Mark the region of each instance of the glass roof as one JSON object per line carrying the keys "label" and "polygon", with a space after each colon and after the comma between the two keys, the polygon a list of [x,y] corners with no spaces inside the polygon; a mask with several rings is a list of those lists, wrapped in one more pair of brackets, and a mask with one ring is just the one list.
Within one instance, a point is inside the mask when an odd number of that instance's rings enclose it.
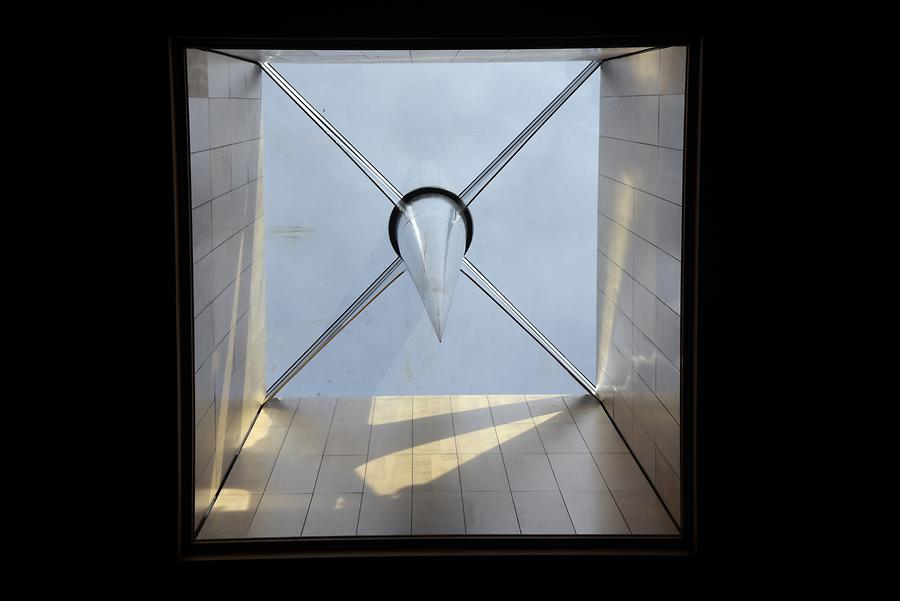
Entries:
{"label": "glass roof", "polygon": [[[440,186],[458,194],[587,64],[583,62],[502,63],[279,64],[278,71],[403,193],[422,186]],[[396,257],[386,233],[392,205],[351,162],[270,79],[263,78],[267,326],[267,384],[271,384]],[[596,234],[599,77],[593,75],[556,113],[471,204],[475,233],[467,257],[591,380],[596,376]],[[402,275],[285,387],[284,396],[400,394],[581,393],[582,389],[568,373],[467,278],[459,278],[443,341],[439,343],[409,273]]]}

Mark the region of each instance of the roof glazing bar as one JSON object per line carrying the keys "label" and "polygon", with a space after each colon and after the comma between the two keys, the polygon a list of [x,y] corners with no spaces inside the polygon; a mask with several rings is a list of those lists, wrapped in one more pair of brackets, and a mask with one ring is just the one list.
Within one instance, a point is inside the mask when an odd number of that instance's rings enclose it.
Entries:
{"label": "roof glazing bar", "polygon": [[341,315],[323,333],[267,391],[264,402],[269,401],[333,339],[374,300],[407,270],[401,258],[397,257]]}
{"label": "roof glazing bar", "polygon": [[480,193],[541,127],[577,90],[600,65],[600,61],[593,61],[564,88],[509,144],[459,195],[462,200],[468,207]]}
{"label": "roof glazing bar", "polygon": [[596,386],[570,361],[562,353],[529,319],[498,289],[490,281],[487,277],[471,263],[468,258],[464,258],[461,270],[472,282],[486,294],[543,348],[589,393],[596,397],[597,393]]}
{"label": "roof glazing bar", "polygon": [[399,210],[404,210],[400,203],[403,194],[369,161],[323,116],[268,62],[259,63],[261,68],[297,105],[360,169]]}

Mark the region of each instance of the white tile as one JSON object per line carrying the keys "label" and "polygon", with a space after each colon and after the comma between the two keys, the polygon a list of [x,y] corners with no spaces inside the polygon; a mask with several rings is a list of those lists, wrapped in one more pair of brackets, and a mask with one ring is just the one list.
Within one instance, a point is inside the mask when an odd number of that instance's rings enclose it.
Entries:
{"label": "white tile", "polygon": [[232,159],[231,174],[231,188],[235,189],[245,184],[249,181],[250,161],[250,155],[251,147],[249,142],[241,142],[231,146],[232,151],[231,154]]}
{"label": "white tile", "polygon": [[191,187],[191,204],[193,208],[205,203],[212,198],[211,189],[210,151],[192,153],[190,158],[191,164],[190,171]]}
{"label": "white tile", "polygon": [[266,455],[275,457],[279,455],[289,427],[281,426],[273,426],[261,424],[257,422],[247,437],[242,450],[242,454]]}
{"label": "white tile", "polygon": [[301,399],[291,425],[299,427],[323,427],[327,430],[332,424],[336,403],[336,398],[332,397],[310,397]]}
{"label": "white tile", "polygon": [[395,453],[412,454],[412,424],[410,420],[381,424],[377,424],[372,427],[369,442],[368,453],[371,458]]}
{"label": "white tile", "polygon": [[575,423],[561,395],[527,395],[526,400],[534,422],[539,425],[550,423]]}
{"label": "white tile", "polygon": [[558,487],[549,462],[547,455],[543,453],[535,454],[507,454],[503,458],[508,476],[510,489],[514,491],[557,491]]}
{"label": "white tile", "polygon": [[681,236],[682,222],[681,207],[637,190],[635,194],[635,233],[677,259],[681,257]]}
{"label": "white tile", "polygon": [[261,98],[261,79],[262,73],[261,69],[252,65],[246,76],[246,90],[248,98]]}
{"label": "white tile", "polygon": [[369,426],[371,422],[372,413],[374,409],[375,402],[372,397],[340,397],[337,401],[335,408],[332,427],[337,426],[344,427]]}
{"label": "white tile", "polygon": [[282,452],[278,457],[265,489],[266,494],[287,494],[310,493],[314,491],[317,476],[321,461],[321,456],[309,455],[302,455]]}
{"label": "white tile", "polygon": [[228,95],[232,98],[248,98],[247,81],[247,73],[250,71],[251,65],[243,61],[228,59],[227,62],[229,90]]}
{"label": "white tile", "polygon": [[303,531],[301,536],[350,536],[356,534],[362,493],[315,493],[312,498]]}
{"label": "white tile", "polygon": [[643,491],[650,490],[650,485],[632,456],[628,453],[595,453],[594,458],[610,491]]}
{"label": "white tile", "polygon": [[272,455],[263,455],[241,452],[231,470],[220,494],[263,494],[270,475],[275,463],[276,457]]}
{"label": "white tile", "polygon": [[520,531],[510,491],[502,492],[469,492],[463,491],[463,497],[466,534],[519,534]]}
{"label": "white tile", "polygon": [[202,365],[210,356],[215,348],[214,331],[213,311],[211,306],[207,306],[194,320],[194,364],[197,366]]}
{"label": "white tile", "polygon": [[354,493],[363,491],[366,467],[366,455],[357,456],[339,455],[325,455],[322,460],[315,491],[319,493]]}
{"label": "white tile", "polygon": [[369,439],[371,427],[368,425],[356,425],[358,424],[346,425],[337,424],[332,426],[326,445],[325,450],[325,455],[366,455],[369,447]]}
{"label": "white tile", "polygon": [[663,302],[657,301],[657,319],[655,344],[662,352],[673,364],[678,369],[680,365],[680,317]]}
{"label": "white tile", "polygon": [[635,97],[605,97],[600,99],[600,135],[615,138],[633,140],[636,131],[635,112]]}
{"label": "white tile", "polygon": [[267,492],[261,499],[246,536],[250,538],[269,538],[296,537],[301,535],[312,494],[271,494]]}
{"label": "white tile", "polygon": [[657,373],[656,387],[655,391],[660,400],[676,421],[680,421],[680,376],[679,372],[671,362],[662,356],[658,356],[657,361]]}
{"label": "white tile", "polygon": [[208,357],[199,368],[194,376],[195,398],[195,424],[199,422],[213,404],[214,398],[214,392],[212,370],[212,362]]}
{"label": "white tile", "polygon": [[215,449],[215,433],[216,415],[214,410],[208,410],[197,425],[194,434],[195,439],[194,443],[195,465],[194,470],[196,474],[200,473],[212,457]]}
{"label": "white tile", "polygon": [[213,301],[212,306],[214,333],[214,344],[218,344],[229,332],[233,330],[237,318],[236,311],[236,288],[233,282],[221,292]]}
{"label": "white tile", "polygon": [[502,453],[505,455],[513,453],[544,453],[545,450],[536,429],[536,427],[533,423],[517,422],[496,426],[496,430],[500,444]]}
{"label": "white tile", "polygon": [[549,453],[549,459],[560,489],[564,492],[575,491],[604,491],[608,490],[592,457],[589,453],[579,453],[567,454]]}
{"label": "white tile", "polygon": [[624,453],[628,452],[627,448],[613,425],[609,423],[584,423],[578,425],[579,430],[588,448],[592,452],[601,452]]}
{"label": "white tile", "polygon": [[569,409],[570,413],[577,424],[590,423],[610,423],[610,418],[600,402],[592,395],[584,394],[582,395],[564,395],[564,399]]}
{"label": "white tile", "polygon": [[[267,423],[273,426],[290,426],[294,414],[298,404],[299,399],[288,399],[274,398],[267,402],[260,412],[258,422]],[[242,313],[239,308],[239,313]]]}
{"label": "white tile", "polygon": [[658,152],[658,167],[657,178],[652,188],[647,191],[679,205],[682,205],[683,165],[683,151],[659,147]]}
{"label": "white tile", "polygon": [[666,512],[659,500],[654,493],[643,491],[618,491],[612,493],[621,512],[625,519],[632,534],[641,534],[674,535],[678,533],[674,524]]}
{"label": "white tile", "polygon": [[629,534],[629,529],[612,496],[608,491],[600,491],[582,492],[564,491],[562,494],[577,534]]}
{"label": "white tile", "polygon": [[620,225],[599,214],[598,219],[598,250],[611,260],[628,274],[634,274],[633,260],[634,246],[634,234]]}
{"label": "white tile", "polygon": [[372,458],[368,458],[365,470],[365,492],[384,496],[411,492],[413,481],[413,455],[396,454]]}
{"label": "white tile", "polygon": [[633,140],[640,143],[657,145],[659,138],[659,96],[640,96],[634,98],[635,102],[635,127],[633,136]]}
{"label": "white tile", "polygon": [[228,58],[218,54],[212,53],[208,53],[208,71],[209,93],[210,97],[224,98],[229,96],[228,77]]}
{"label": "white tile", "polygon": [[357,532],[358,535],[411,535],[412,517],[411,511],[412,501],[412,494],[408,491],[401,494],[382,496],[366,491],[363,495]]}
{"label": "white tile", "polygon": [[664,503],[669,510],[678,525],[681,525],[681,500],[680,479],[669,464],[664,457],[660,456],[659,451],[657,449],[656,468],[656,486]]}
{"label": "white tile", "polygon": [[651,389],[656,389],[656,366],[657,350],[650,340],[635,326],[633,333],[634,340],[633,367],[635,371]]}
{"label": "white tile", "polygon": [[617,181],[601,175],[598,179],[597,198],[597,207],[601,214],[611,219],[620,225],[629,229],[634,230],[634,188]]}
{"label": "white tile", "polygon": [[418,417],[413,420],[413,454],[420,454],[443,454],[456,452],[455,438],[451,414],[447,414],[428,417]]}
{"label": "white tile", "polygon": [[233,192],[229,192],[212,200],[210,204],[212,205],[212,243],[214,248],[219,246],[235,233],[235,229],[233,203]]}
{"label": "white tile", "polygon": [[575,534],[575,530],[559,491],[545,492],[530,492],[512,492],[518,520],[522,534]]}
{"label": "white tile", "polygon": [[489,401],[493,422],[498,429],[505,424],[521,423],[533,426],[533,421],[530,412],[526,403],[524,395],[508,395],[504,396],[496,395],[489,395]]}
{"label": "white tile", "polygon": [[660,71],[659,94],[685,94],[686,62],[686,47],[682,46],[664,48],[660,52]]}
{"label": "white tile", "polygon": [[202,539],[227,539],[244,538],[247,534],[258,505],[262,496],[258,494],[244,494],[230,495],[220,494],[213,508],[198,537]]}
{"label": "white tile", "polygon": [[684,94],[659,96],[659,145],[670,148],[683,150],[684,126]]}
{"label": "white tile", "polygon": [[211,98],[209,101],[209,143],[210,147],[214,148],[234,143],[237,137],[235,133],[236,122],[240,119],[240,115],[235,113],[236,101],[225,98]]}
{"label": "white tile", "polygon": [[[635,412],[632,423],[632,429],[633,433],[629,443],[634,454],[634,457],[651,479],[653,478],[655,467],[655,443],[653,438],[647,428],[652,426],[652,420],[655,419],[652,410],[649,412],[643,411],[639,412]],[[646,424],[643,420],[648,420]]]}
{"label": "white tile", "polygon": [[628,317],[632,317],[633,291],[634,283],[632,277],[623,270],[604,254],[598,252],[598,282],[599,290],[611,301]]}
{"label": "white tile", "polygon": [[211,207],[213,203],[207,203],[192,210],[192,227],[193,251],[194,263],[212,250]]}
{"label": "white tile", "polygon": [[295,424],[289,428],[281,450],[281,454],[322,456],[323,454],[329,431],[327,427],[307,426],[298,426]]}
{"label": "white tile", "polygon": [[498,454],[475,455],[471,454],[458,454],[462,491],[509,491],[510,489],[502,456]]}
{"label": "white tile", "polygon": [[465,534],[466,530],[463,515],[463,505],[461,492],[424,492],[414,491],[412,498],[412,535],[441,534]]}
{"label": "white tile", "polygon": [[413,478],[413,486],[416,492],[460,491],[461,487],[459,471],[459,463],[457,454],[433,454],[431,455],[414,455],[412,468]]}
{"label": "white tile", "polygon": [[455,440],[456,448],[459,453],[468,454],[500,454],[500,449],[499,442],[493,425],[478,429],[474,429],[471,427],[464,427],[462,430],[456,429]]}
{"label": "white tile", "polygon": [[543,445],[548,453],[587,453],[588,449],[577,427],[574,423],[570,424],[551,424],[538,425],[537,429]]}
{"label": "white tile", "polygon": [[209,151],[210,161],[211,185],[211,197],[214,198],[221,196],[232,189],[231,183],[232,179],[231,171],[232,165],[231,151],[232,147],[228,146],[216,148]]}
{"label": "white tile", "polygon": [[192,153],[208,149],[210,145],[211,138],[210,133],[210,123],[209,100],[205,98],[189,98],[189,139],[190,150]]}
{"label": "white tile", "polygon": [[646,335],[652,339],[655,337],[656,327],[656,307],[657,299],[652,293],[639,283],[635,282],[633,288],[633,320],[635,325]]}
{"label": "white tile", "polygon": [[654,418],[652,434],[657,448],[672,468],[676,476],[680,476],[680,429],[679,425],[657,400],[658,409],[654,414]]}

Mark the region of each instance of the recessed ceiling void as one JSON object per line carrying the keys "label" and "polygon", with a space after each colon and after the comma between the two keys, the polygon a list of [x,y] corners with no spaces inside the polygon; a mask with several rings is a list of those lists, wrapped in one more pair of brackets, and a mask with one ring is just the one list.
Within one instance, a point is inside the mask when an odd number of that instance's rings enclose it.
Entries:
{"label": "recessed ceiling void", "polygon": [[[584,387],[505,313],[517,308],[566,360],[586,375],[596,372],[596,283],[599,78],[585,72],[592,63],[563,58],[516,58],[508,52],[477,62],[454,61],[346,60],[347,55],[317,55],[324,60],[300,61],[301,55],[281,55],[276,77],[263,78],[264,131],[267,384],[284,383],[280,396],[519,393],[584,393]],[[293,377],[282,379],[301,355],[399,254],[406,272]],[[469,192],[468,227],[459,210],[426,224],[422,200],[418,219],[398,209],[400,197],[420,188],[437,189],[459,196],[481,175],[483,180]],[[355,165],[323,130],[331,125],[376,169]],[[488,281],[480,285],[468,277],[459,277],[463,240],[465,256]],[[328,126],[306,116],[285,88],[294,89]],[[515,308],[499,308],[483,291],[493,283]],[[392,248],[388,224],[399,212],[399,249]],[[524,127],[542,116],[541,127],[520,140]],[[517,139],[518,144],[499,166],[494,161]],[[547,107],[563,90],[566,96],[547,116]]]}

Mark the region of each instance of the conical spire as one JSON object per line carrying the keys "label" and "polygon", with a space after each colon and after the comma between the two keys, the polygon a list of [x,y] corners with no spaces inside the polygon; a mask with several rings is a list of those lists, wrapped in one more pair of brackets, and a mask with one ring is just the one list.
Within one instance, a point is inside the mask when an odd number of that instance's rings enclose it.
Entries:
{"label": "conical spire", "polygon": [[404,212],[396,222],[396,239],[399,252],[416,286],[439,341],[442,340],[453,295],[466,247],[467,233],[467,223],[460,213],[460,207],[453,199],[438,192],[428,192],[414,197],[409,203],[404,203]]}

